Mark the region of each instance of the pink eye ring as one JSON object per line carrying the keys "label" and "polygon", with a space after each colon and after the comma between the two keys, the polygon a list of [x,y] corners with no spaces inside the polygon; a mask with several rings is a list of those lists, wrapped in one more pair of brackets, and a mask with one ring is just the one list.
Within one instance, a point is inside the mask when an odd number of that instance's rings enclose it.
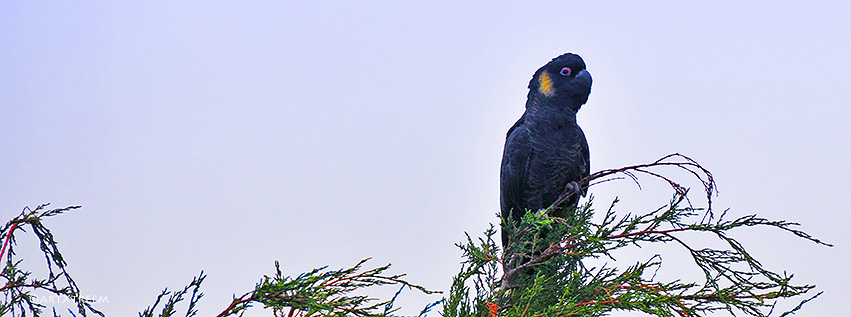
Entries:
{"label": "pink eye ring", "polygon": [[561,69],[560,74],[564,76],[570,76],[571,74],[571,69],[569,67],[565,67]]}

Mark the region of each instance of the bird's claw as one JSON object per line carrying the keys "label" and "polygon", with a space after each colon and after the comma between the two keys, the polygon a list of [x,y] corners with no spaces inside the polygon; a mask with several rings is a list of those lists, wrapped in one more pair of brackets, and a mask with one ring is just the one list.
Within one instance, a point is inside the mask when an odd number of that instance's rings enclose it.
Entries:
{"label": "bird's claw", "polygon": [[564,193],[566,196],[570,196],[574,194],[581,193],[581,188],[577,182],[573,181],[568,183],[565,187]]}

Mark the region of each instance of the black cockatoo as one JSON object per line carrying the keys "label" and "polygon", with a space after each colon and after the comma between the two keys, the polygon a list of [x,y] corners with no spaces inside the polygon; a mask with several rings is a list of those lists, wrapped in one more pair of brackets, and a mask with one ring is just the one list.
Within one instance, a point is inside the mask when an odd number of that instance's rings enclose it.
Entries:
{"label": "black cockatoo", "polygon": [[[530,83],[525,112],[517,122],[508,130],[501,167],[500,182],[501,216],[508,221],[518,221],[528,209],[535,211],[551,206],[567,189],[575,192],[563,206],[575,206],[579,199],[579,192],[584,193],[576,182],[589,175],[590,165],[588,144],[583,132],[576,121],[576,115],[581,106],[586,103],[591,89],[592,79],[582,58],[575,54],[567,53],[555,58],[536,71]],[[507,248],[510,242],[504,229],[502,235],[503,248]]]}

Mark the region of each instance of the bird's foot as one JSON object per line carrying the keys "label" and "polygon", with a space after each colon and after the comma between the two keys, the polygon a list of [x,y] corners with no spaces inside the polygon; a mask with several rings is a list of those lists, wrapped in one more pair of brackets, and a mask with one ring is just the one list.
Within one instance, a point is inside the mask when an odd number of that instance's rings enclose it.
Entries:
{"label": "bird's foot", "polygon": [[576,195],[581,194],[582,190],[580,186],[577,182],[573,181],[568,183],[562,193],[559,197],[550,207],[549,209],[559,207],[570,198]]}
{"label": "bird's foot", "polygon": [[565,189],[563,193],[564,196],[569,197],[575,194],[577,194],[581,193],[581,188],[577,182],[573,181],[574,182],[569,182],[565,187]]}

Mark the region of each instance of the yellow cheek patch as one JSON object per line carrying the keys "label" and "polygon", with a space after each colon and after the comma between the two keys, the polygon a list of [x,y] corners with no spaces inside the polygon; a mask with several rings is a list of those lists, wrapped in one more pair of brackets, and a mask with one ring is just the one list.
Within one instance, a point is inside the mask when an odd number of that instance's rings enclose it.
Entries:
{"label": "yellow cheek patch", "polygon": [[552,81],[547,71],[543,71],[538,77],[539,85],[538,91],[548,97],[552,97],[554,93],[554,89]]}

